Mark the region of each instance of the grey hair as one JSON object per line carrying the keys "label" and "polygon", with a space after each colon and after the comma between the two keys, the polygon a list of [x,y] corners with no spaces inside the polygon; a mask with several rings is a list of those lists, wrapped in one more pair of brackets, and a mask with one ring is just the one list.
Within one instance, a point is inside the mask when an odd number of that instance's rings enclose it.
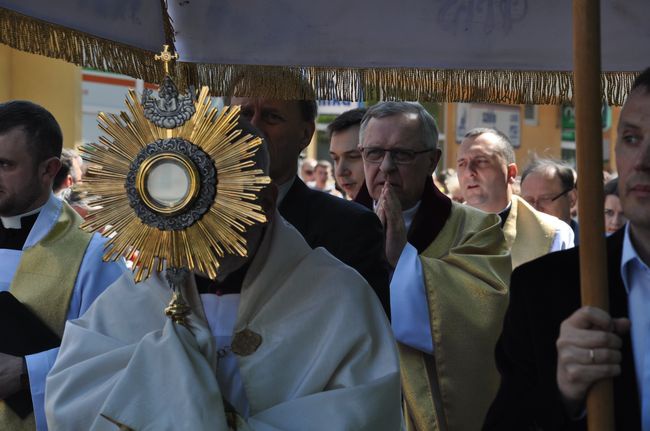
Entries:
{"label": "grey hair", "polygon": [[389,101],[380,103],[369,108],[363,117],[361,123],[359,136],[362,143],[366,127],[372,118],[384,118],[399,115],[403,115],[414,114],[418,116],[422,138],[422,142],[427,149],[437,149],[439,133],[435,119],[429,114],[423,106],[418,103]]}
{"label": "grey hair", "polygon": [[528,166],[526,166],[521,175],[521,183],[523,183],[526,177],[532,173],[537,172],[548,172],[560,179],[564,191],[565,190],[572,190],[575,186],[575,177],[573,169],[567,164],[563,162],[551,159],[535,157]]}
{"label": "grey hair", "polygon": [[483,134],[488,133],[495,135],[497,138],[496,142],[498,147],[497,150],[503,159],[505,160],[507,164],[512,164],[516,163],[515,153],[509,137],[499,130],[492,128],[481,127],[477,128],[474,128],[468,131],[464,136],[464,138],[475,138]]}

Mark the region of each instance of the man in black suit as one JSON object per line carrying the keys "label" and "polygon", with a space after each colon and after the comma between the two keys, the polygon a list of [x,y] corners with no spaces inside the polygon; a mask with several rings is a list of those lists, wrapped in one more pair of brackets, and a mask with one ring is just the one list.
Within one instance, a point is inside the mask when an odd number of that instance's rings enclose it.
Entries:
{"label": "man in black suit", "polygon": [[261,98],[233,97],[229,102],[234,105],[241,105],[241,116],[263,132],[268,142],[271,159],[270,177],[279,188],[279,213],[298,230],[312,248],[323,247],[344,263],[356,269],[368,282],[374,290],[388,314],[389,310],[388,269],[383,252],[383,232],[379,220],[374,213],[359,205],[307,187],[296,175],[300,152],[309,145],[314,132],[317,107],[315,100],[276,100]]}
{"label": "man in black suit", "polygon": [[512,275],[510,304],[496,351],[497,364],[502,376],[501,388],[486,418],[484,430],[528,429],[559,430],[586,430],[585,400],[589,390],[598,380],[613,377],[616,421],[616,430],[650,430],[650,343],[650,315],[647,311],[650,306],[650,135],[650,68],[636,79],[620,116],[616,152],[621,204],[630,223],[607,239],[607,248],[610,313],[594,307],[580,307],[579,252],[574,249],[551,254],[519,267]]}

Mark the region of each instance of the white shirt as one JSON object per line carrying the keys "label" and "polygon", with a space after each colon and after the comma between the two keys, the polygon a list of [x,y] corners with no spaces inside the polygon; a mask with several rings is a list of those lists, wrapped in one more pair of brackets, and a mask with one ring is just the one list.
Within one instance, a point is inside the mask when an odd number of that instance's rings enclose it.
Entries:
{"label": "white shirt", "polygon": [[561,220],[557,219],[557,226],[549,252],[552,252],[566,249],[571,248],[575,246],[574,239],[575,239],[575,235],[573,231],[569,225]]}
{"label": "white shirt", "polygon": [[216,375],[219,386],[225,399],[246,419],[249,415],[249,406],[236,357],[232,352],[230,348],[234,332],[241,295],[237,294],[218,295],[214,294],[200,294],[206,318],[211,332],[216,342],[218,359]]}
{"label": "white shirt", "polygon": [[639,256],[631,240],[630,233],[630,225],[628,221],[625,228],[625,232],[620,269],[622,279],[628,295],[629,318],[632,323],[631,332],[632,347],[636,373],[638,391],[641,404],[642,422],[643,431],[650,430],[650,343],[647,339],[650,335],[650,286],[650,268]]}
{"label": "white shirt", "polygon": [[[429,310],[426,296],[423,271],[417,250],[413,245],[407,243],[402,251],[391,280],[390,285],[391,323],[395,337],[399,342],[429,354],[433,354],[434,349],[430,323]],[[402,212],[407,233],[420,205],[419,201],[414,207]]]}

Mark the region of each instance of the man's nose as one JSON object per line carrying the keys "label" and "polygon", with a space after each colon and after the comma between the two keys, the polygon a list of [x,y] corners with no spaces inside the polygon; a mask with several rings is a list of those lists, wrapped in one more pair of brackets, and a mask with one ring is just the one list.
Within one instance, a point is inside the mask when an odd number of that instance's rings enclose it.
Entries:
{"label": "man's nose", "polygon": [[476,176],[477,170],[477,163],[474,161],[470,161],[467,166],[467,168],[466,170],[468,174],[469,175],[473,177]]}
{"label": "man's nose", "polygon": [[390,172],[396,169],[396,166],[393,160],[390,152],[386,151],[384,154],[384,156],[380,165],[380,170],[385,173]]}
{"label": "man's nose", "polygon": [[343,160],[341,160],[335,164],[335,176],[339,176],[340,177],[346,176],[349,174],[349,170],[347,166],[347,163]]}
{"label": "man's nose", "polygon": [[620,226],[626,223],[627,220],[622,212],[615,212],[614,217],[613,215],[613,220],[616,226]]}
{"label": "man's nose", "polygon": [[635,168],[639,170],[650,170],[650,134],[644,137],[640,147],[640,153],[635,161]]}
{"label": "man's nose", "polygon": [[255,127],[263,132],[261,118],[261,114],[257,111],[255,111],[250,119],[250,123]]}

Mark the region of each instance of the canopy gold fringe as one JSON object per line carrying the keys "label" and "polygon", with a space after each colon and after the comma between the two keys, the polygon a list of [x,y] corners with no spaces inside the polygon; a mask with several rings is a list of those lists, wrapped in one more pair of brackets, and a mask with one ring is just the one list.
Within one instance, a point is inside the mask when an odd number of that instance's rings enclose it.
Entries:
{"label": "canopy gold fringe", "polygon": [[[573,95],[572,71],[448,70],[406,68],[356,68],[202,64],[179,62],[175,66],[175,79],[179,87],[208,85],[214,95],[230,94],[233,81],[246,77],[237,87],[236,94],[291,99],[310,98],[348,100],[412,100],[443,102],[471,102],[525,104],[554,104],[571,103]],[[25,16],[0,7],[0,42],[19,50],[64,60],[85,67],[123,74],[155,83],[163,80],[163,67],[154,60],[154,53]],[[637,72],[608,72],[601,75],[603,101],[611,105],[622,105]],[[296,75],[302,76],[314,87],[314,92],[308,91],[295,80]]]}
{"label": "canopy gold fringe", "polygon": [[99,70],[125,74],[134,77],[141,77],[149,82],[163,82],[164,72],[161,63],[154,60],[154,54],[148,51],[140,49],[39,20],[9,10],[4,8],[0,8],[0,42],[18,50],[63,60],[80,66]]}

